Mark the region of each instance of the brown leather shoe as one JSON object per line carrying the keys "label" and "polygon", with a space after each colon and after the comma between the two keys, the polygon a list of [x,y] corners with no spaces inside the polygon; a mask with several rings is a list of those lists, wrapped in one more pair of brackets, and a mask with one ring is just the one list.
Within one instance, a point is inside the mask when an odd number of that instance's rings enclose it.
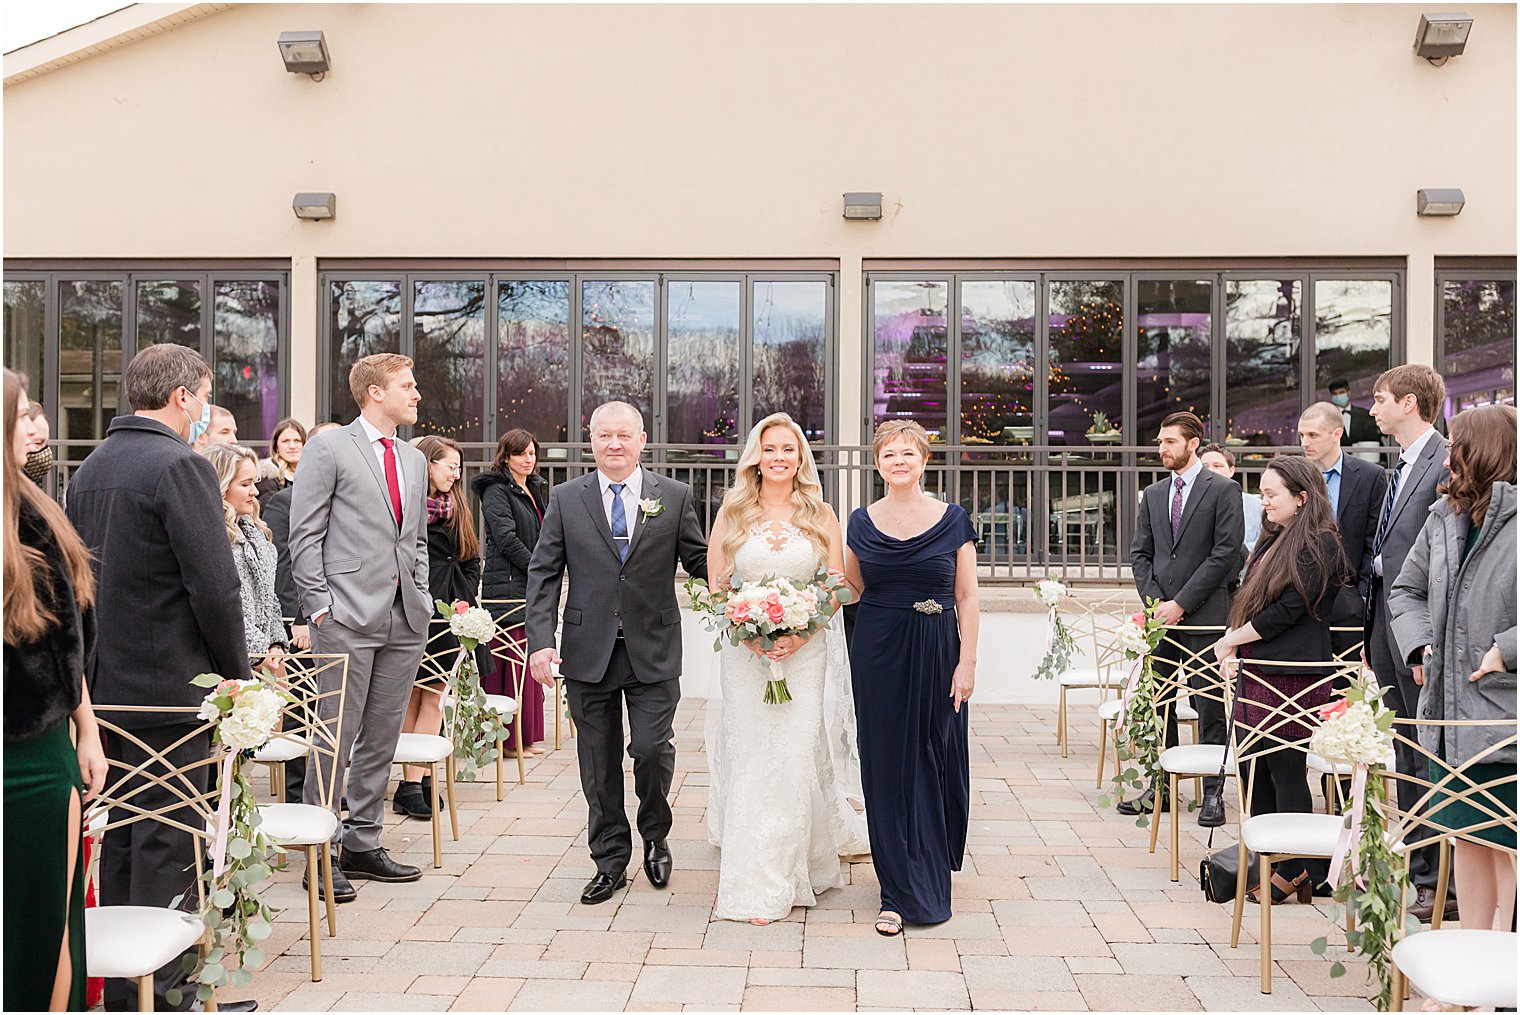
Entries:
{"label": "brown leather shoe", "polygon": [[[1408,912],[1422,923],[1427,924],[1432,922],[1435,905],[1435,889],[1430,886],[1417,886],[1416,900],[1409,906]],[[1443,921],[1457,919],[1459,915],[1457,901],[1454,895],[1448,895],[1443,912]]]}

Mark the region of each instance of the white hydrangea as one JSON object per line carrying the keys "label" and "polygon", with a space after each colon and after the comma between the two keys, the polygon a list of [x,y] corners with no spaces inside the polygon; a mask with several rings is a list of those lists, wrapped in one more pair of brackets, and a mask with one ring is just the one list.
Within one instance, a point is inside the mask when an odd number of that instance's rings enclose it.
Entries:
{"label": "white hydrangea", "polygon": [[457,637],[473,640],[477,644],[484,644],[497,634],[495,623],[488,611],[480,607],[471,607],[461,613],[454,613],[449,616],[449,625],[451,633]]}
{"label": "white hydrangea", "polygon": [[1311,737],[1310,747],[1313,752],[1326,760],[1348,764],[1384,765],[1392,749],[1393,737],[1391,732],[1377,729],[1377,712],[1365,702],[1353,702],[1317,727]]}
{"label": "white hydrangea", "polygon": [[[258,681],[239,681],[241,691],[234,697],[231,710],[224,715],[218,726],[221,741],[232,750],[251,750],[264,745],[275,732],[283,703],[277,692]],[[201,711],[204,716],[207,705],[203,703]]]}
{"label": "white hydrangea", "polygon": [[1055,608],[1068,593],[1067,587],[1059,581],[1053,578],[1047,577],[1036,584],[1035,593],[1037,600],[1048,608]]}
{"label": "white hydrangea", "polygon": [[1135,623],[1132,619],[1127,619],[1120,626],[1118,632],[1118,642],[1127,657],[1133,658],[1143,656],[1151,650],[1143,625]]}

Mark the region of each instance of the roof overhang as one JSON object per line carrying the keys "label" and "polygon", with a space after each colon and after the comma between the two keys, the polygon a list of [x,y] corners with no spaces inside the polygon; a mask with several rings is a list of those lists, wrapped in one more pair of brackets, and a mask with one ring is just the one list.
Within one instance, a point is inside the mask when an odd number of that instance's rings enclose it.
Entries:
{"label": "roof overhang", "polygon": [[136,3],[4,54],[4,86],[9,86],[156,34],[173,30],[189,22],[237,6],[231,3]]}

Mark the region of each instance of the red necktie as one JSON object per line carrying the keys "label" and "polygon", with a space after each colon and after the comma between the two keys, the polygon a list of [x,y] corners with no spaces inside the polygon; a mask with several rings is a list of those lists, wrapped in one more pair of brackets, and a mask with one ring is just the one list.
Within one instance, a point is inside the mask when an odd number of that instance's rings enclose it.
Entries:
{"label": "red necktie", "polygon": [[386,482],[396,523],[400,528],[402,517],[402,506],[396,458],[394,450],[394,438],[380,437],[380,441],[384,449],[384,466]]}

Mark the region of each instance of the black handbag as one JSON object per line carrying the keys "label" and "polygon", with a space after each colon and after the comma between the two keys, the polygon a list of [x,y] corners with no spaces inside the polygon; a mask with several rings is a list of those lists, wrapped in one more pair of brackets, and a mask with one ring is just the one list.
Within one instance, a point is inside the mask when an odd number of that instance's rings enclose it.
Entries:
{"label": "black handbag", "polygon": [[[1199,875],[1200,883],[1206,899],[1211,902],[1223,904],[1233,902],[1236,895],[1239,849],[1238,844],[1230,844],[1205,855],[1200,864]],[[1259,866],[1257,853],[1247,850],[1248,870],[1246,880],[1246,891],[1253,891],[1259,883]]]}

